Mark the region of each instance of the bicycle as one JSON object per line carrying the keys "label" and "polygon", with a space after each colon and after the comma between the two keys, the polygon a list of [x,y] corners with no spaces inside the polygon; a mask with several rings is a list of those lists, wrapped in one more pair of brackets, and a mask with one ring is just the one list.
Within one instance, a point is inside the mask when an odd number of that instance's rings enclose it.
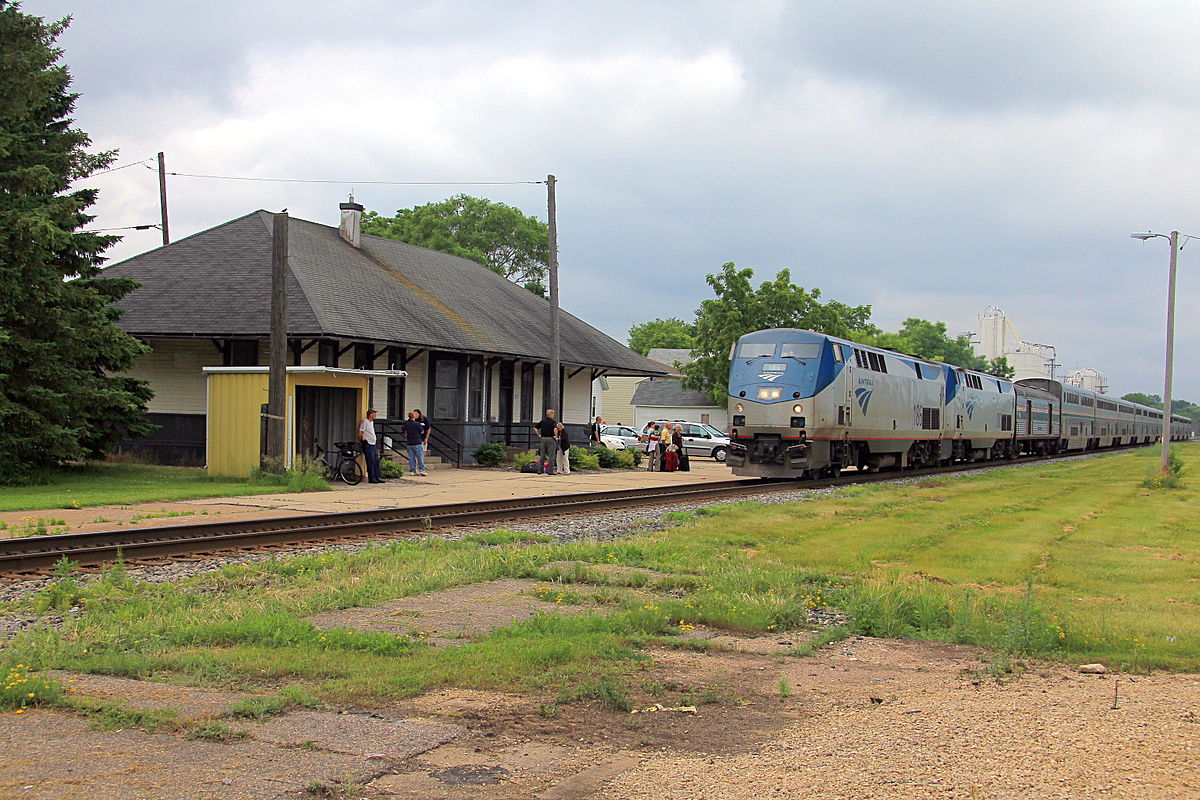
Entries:
{"label": "bicycle", "polygon": [[362,468],[357,459],[361,452],[359,443],[355,441],[334,443],[338,452],[336,460],[331,462],[323,448],[318,447],[318,454],[325,466],[326,476],[329,480],[339,479],[348,485],[356,485],[360,483],[364,476]]}

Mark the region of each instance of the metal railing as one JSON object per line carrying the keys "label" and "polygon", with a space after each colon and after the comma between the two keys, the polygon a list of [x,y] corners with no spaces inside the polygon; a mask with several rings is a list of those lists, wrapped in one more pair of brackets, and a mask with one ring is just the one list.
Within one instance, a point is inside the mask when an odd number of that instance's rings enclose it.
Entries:
{"label": "metal railing", "polygon": [[[464,444],[435,425],[431,430],[428,441],[427,456],[437,456],[457,467],[461,466],[464,458]],[[401,421],[376,420],[376,430],[379,435],[388,437],[391,442],[390,450],[407,460],[406,438]]]}

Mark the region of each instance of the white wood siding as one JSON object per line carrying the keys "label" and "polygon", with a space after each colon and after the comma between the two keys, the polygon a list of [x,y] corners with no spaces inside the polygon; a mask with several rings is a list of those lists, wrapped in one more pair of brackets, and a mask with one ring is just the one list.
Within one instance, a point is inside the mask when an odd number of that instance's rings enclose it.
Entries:
{"label": "white wood siding", "polygon": [[639,377],[611,376],[607,378],[609,386],[608,390],[604,391],[602,398],[603,415],[607,423],[614,424],[635,425],[636,412],[630,401],[638,383],[648,378]]}
{"label": "white wood siding", "polygon": [[210,341],[187,339],[183,340],[151,340],[147,343],[153,348],[151,352],[139,356],[127,376],[148,381],[155,395],[148,404],[148,411],[158,413],[205,414],[207,410],[207,388],[205,374],[201,371],[204,366],[220,366],[223,362],[222,357]]}

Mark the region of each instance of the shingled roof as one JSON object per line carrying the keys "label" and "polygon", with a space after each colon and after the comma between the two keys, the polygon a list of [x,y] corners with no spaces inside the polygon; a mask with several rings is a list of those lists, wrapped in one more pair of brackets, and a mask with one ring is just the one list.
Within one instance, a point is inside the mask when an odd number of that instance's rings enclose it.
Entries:
{"label": "shingled roof", "polygon": [[704,392],[683,390],[680,380],[672,379],[645,380],[638,382],[629,405],[636,406],[661,407],[716,407]]}
{"label": "shingled roof", "polygon": [[[334,338],[472,353],[498,354],[545,361],[550,355],[548,302],[474,261],[381,237],[362,235],[360,249],[343,240],[337,228],[289,217],[288,334],[294,338]],[[106,275],[132,277],[142,285],[115,305],[124,311],[119,325],[139,337],[266,337],[269,332],[273,214],[260,210],[109,267]],[[613,374],[664,376],[665,370],[570,314],[560,311],[562,363],[608,369]]]}

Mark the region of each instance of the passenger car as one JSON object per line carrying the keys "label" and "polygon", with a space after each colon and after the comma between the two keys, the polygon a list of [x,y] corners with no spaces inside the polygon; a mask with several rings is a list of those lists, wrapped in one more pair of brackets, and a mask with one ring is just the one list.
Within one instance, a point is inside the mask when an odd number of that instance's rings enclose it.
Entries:
{"label": "passenger car", "polygon": [[726,434],[713,426],[703,423],[675,420],[655,420],[654,424],[671,426],[680,425],[685,451],[689,456],[711,457],[720,462],[724,462],[729,448],[730,441]]}

